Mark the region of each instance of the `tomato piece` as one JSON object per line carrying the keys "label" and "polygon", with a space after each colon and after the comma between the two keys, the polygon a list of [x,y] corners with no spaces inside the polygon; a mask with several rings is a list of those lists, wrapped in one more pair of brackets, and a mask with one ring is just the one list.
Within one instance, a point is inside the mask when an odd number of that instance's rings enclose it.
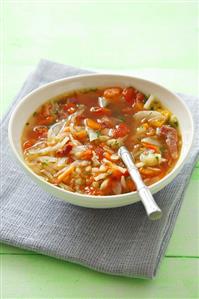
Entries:
{"label": "tomato piece", "polygon": [[127,135],[128,133],[129,135],[130,130],[127,126],[126,124],[122,123],[118,125],[117,125],[115,129],[113,129],[113,137],[116,138],[123,137]]}
{"label": "tomato piece", "polygon": [[127,103],[130,103],[128,104],[133,105],[135,103],[137,90],[132,87],[127,87],[129,88],[124,88],[122,92],[122,94]]}
{"label": "tomato piece", "polygon": [[91,111],[94,115],[98,116],[111,115],[111,110],[107,108],[101,107],[91,107],[90,109],[90,113]]}
{"label": "tomato piece", "polygon": [[139,92],[138,92],[136,96],[136,101],[143,102],[145,98],[144,94],[143,94]]}
{"label": "tomato piece", "polygon": [[117,169],[113,169],[113,171],[111,175],[111,178],[115,180],[120,180],[121,178],[122,175],[123,177],[123,173]]}
{"label": "tomato piece", "polygon": [[71,107],[67,110],[69,114],[73,114],[76,110],[76,108],[75,107]]}
{"label": "tomato piece", "polygon": [[103,148],[99,146],[97,148],[96,146],[95,152],[98,156],[100,160],[102,160],[104,156],[103,157],[104,152]]}
{"label": "tomato piece", "polygon": [[83,113],[82,115],[78,115],[76,118],[76,125],[81,126],[83,122],[86,117]]}
{"label": "tomato piece", "polygon": [[120,97],[122,93],[122,89],[119,87],[111,87],[113,88],[109,88],[104,91],[103,96],[111,101],[115,101],[119,100]]}
{"label": "tomato piece", "polygon": [[69,153],[68,160],[68,164],[72,164],[70,163],[74,162],[74,160],[70,155],[70,151]]}
{"label": "tomato piece", "polygon": [[55,120],[55,116],[51,115],[45,117],[45,116],[40,114],[39,116],[38,114],[37,123],[40,125],[48,125],[52,124]]}
{"label": "tomato piece", "polygon": [[38,126],[34,128],[33,129],[35,138],[43,138],[47,137],[48,129],[47,127],[42,126]]}
{"label": "tomato piece", "polygon": [[72,149],[73,148],[72,144],[69,143],[67,144],[61,149],[57,150],[56,155],[58,157],[64,157],[68,155]]}
{"label": "tomato piece", "polygon": [[55,120],[55,115],[53,115],[51,114],[52,104],[50,103],[46,103],[48,104],[43,105],[40,111],[37,115],[36,118],[38,126],[39,125],[48,125],[52,124]]}
{"label": "tomato piece", "polygon": [[62,106],[62,108],[64,111],[68,111],[68,109],[73,108],[77,107],[76,106],[76,104],[71,102],[67,103]]}
{"label": "tomato piece", "polygon": [[31,147],[35,144],[36,140],[34,139],[31,139],[27,140],[27,141],[23,143],[23,150],[25,150]]}

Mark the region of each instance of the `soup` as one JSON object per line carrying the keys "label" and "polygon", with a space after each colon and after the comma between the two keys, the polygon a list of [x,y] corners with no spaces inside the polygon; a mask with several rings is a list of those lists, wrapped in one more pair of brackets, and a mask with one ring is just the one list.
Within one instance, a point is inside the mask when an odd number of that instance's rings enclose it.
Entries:
{"label": "soup", "polygon": [[119,147],[125,145],[130,152],[146,185],[150,185],[160,180],[174,168],[179,156],[182,142],[177,118],[153,95],[148,96],[132,87],[123,88],[117,87],[89,89],[61,95],[46,102],[34,112],[25,125],[22,137],[22,147],[25,161],[32,171],[50,183],[69,191],[92,195],[115,195],[135,191],[136,187],[118,154]]}

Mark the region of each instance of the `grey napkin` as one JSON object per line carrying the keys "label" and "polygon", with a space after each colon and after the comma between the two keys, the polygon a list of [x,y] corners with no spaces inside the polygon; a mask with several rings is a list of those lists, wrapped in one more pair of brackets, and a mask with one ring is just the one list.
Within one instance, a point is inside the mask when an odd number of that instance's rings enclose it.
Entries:
{"label": "grey napkin", "polygon": [[[159,263],[164,254],[173,230],[182,201],[184,192],[190,178],[197,156],[197,144],[196,140],[186,164],[181,172],[175,180],[161,191],[154,196],[163,211],[163,217],[160,221],[154,222],[148,220],[141,203],[120,208],[99,210],[77,207],[60,200],[46,193],[31,180],[15,162],[8,143],[7,130],[10,110],[1,123],[2,165],[0,213],[1,220],[0,241],[12,245],[83,265],[99,271],[116,275],[145,278],[153,278],[156,274]],[[28,93],[39,86],[56,79],[89,72],[87,71],[51,62],[46,60],[42,60],[35,71],[29,76],[12,106]],[[181,95],[197,118],[197,109],[193,109],[198,98],[191,96]]]}

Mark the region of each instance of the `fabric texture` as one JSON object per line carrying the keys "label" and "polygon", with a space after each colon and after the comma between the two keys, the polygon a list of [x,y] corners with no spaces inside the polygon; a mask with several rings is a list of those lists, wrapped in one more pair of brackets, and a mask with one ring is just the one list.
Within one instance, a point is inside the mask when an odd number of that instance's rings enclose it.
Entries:
{"label": "fabric texture", "polygon": [[[191,153],[183,169],[173,182],[154,196],[163,213],[162,219],[154,222],[147,219],[143,206],[139,203],[120,208],[110,209],[92,209],[77,207],[56,198],[45,192],[30,179],[16,163],[8,142],[7,131],[8,123],[12,107],[1,121],[1,155],[2,159],[1,172],[1,187],[0,214],[1,220],[0,241],[15,246],[83,265],[101,272],[117,275],[144,278],[153,278],[156,274],[161,258],[163,257],[173,230],[183,199],[183,195],[190,178],[198,153],[198,145],[196,136]],[[12,105],[13,109],[20,99],[34,89],[48,82],[65,77],[88,73],[88,71],[47,61],[42,59],[37,68],[28,78]],[[197,115],[198,111],[194,109],[197,97],[179,94],[193,112],[196,126]]]}

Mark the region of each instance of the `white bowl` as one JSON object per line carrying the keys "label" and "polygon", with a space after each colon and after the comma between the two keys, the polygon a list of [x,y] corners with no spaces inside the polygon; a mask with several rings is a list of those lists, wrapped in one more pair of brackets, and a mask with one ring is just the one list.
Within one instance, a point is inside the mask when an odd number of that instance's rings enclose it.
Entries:
{"label": "white bowl", "polygon": [[23,98],[16,107],[10,119],[8,132],[10,144],[20,165],[24,168],[27,174],[37,183],[47,191],[55,196],[75,205],[93,208],[110,208],[128,205],[139,201],[138,192],[133,192],[125,194],[108,196],[93,196],[75,193],[67,191],[46,182],[32,171],[24,162],[21,144],[21,137],[24,126],[29,116],[43,103],[55,96],[63,93],[86,88],[103,87],[118,86],[125,87],[132,86],[146,94],[153,94],[157,96],[166,107],[176,115],[179,121],[182,135],[182,148],[180,156],[173,170],[158,182],[150,186],[151,193],[155,193],[163,188],[172,181],[179,172],[188,156],[192,144],[193,136],[193,122],[191,114],[182,100],[176,95],[164,87],[150,81],[134,77],[129,76],[105,74],[93,74],[89,75],[84,75],[61,79],[45,85],[35,90]]}

